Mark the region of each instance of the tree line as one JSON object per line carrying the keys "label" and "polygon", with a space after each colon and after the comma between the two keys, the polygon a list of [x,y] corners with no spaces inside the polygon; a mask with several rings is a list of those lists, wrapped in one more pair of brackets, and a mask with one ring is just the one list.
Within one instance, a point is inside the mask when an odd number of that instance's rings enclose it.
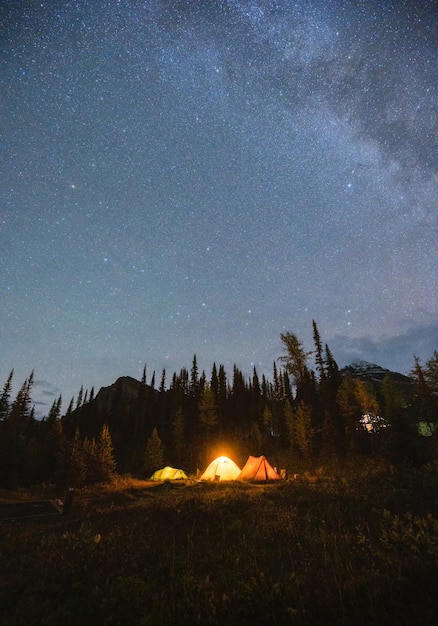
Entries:
{"label": "tree line", "polygon": [[[328,345],[322,343],[317,324],[313,321],[313,351],[307,351],[297,336],[291,332],[280,334],[284,354],[273,365],[272,379],[258,375],[255,366],[251,376],[246,378],[235,364],[229,377],[223,365],[213,364],[210,374],[200,372],[195,354],[190,371],[184,367],[167,382],[167,372],[163,370],[158,388],[155,383],[155,371],[148,383],[146,365],[140,380],[120,378],[105,396],[81,388],[77,398],[72,400],[63,416],[61,396],[55,400],[47,416],[40,420],[36,420],[31,398],[34,372],[26,379],[13,401],[11,397],[13,370],[9,375],[0,397],[0,486],[9,487],[49,482],[73,486],[108,480],[115,471],[146,477],[165,464],[181,467],[190,472],[203,468],[216,452],[225,449],[242,459],[249,455],[266,454],[275,463],[284,466],[311,466],[316,463],[342,463],[351,458],[383,457],[393,464],[405,462],[421,464],[435,457],[438,449],[435,429],[438,404],[438,355],[436,351],[424,365],[415,357],[411,373],[413,383],[409,391],[400,388],[390,374],[378,386],[340,371]],[[429,437],[420,436],[418,426],[420,422],[430,428]],[[311,356],[315,365],[308,366]]]}

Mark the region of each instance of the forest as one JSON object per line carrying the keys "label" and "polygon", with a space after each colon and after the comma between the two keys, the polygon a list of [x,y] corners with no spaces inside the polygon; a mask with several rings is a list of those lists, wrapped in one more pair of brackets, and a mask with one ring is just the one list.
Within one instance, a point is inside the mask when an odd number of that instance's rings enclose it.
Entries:
{"label": "forest", "polygon": [[436,423],[438,404],[438,351],[423,364],[415,357],[408,384],[402,384],[390,373],[377,383],[357,378],[347,369],[340,371],[328,345],[322,342],[317,325],[313,320],[314,349],[308,352],[293,332],[281,333],[283,353],[273,365],[272,379],[259,377],[255,367],[251,377],[246,378],[235,364],[231,376],[222,365],[214,363],[210,373],[200,372],[194,355],[191,369],[183,368],[168,381],[165,369],[157,386],[154,372],[148,382],[146,364],[140,380],[124,376],[97,394],[82,388],[63,413],[61,395],[43,419],[36,419],[32,402],[33,371],[24,382],[15,397],[11,398],[13,369],[4,384],[0,399],[0,487],[11,489],[45,483],[76,487],[109,481],[116,474],[126,474],[145,479],[164,464],[179,467],[192,474],[206,466],[215,455],[224,453],[243,463],[249,455],[265,454],[276,467],[292,472],[321,465],[339,467],[355,458],[383,459],[392,464],[406,464],[419,467],[436,458],[438,450]]}

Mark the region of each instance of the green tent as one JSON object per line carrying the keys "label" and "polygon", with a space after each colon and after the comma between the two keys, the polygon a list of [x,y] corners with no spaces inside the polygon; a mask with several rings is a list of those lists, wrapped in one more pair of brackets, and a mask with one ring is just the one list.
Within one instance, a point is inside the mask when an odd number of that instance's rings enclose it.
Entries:
{"label": "green tent", "polygon": [[180,469],[173,468],[169,466],[163,468],[154,472],[155,473],[151,476],[151,480],[157,481],[162,480],[180,480],[188,478],[184,471]]}

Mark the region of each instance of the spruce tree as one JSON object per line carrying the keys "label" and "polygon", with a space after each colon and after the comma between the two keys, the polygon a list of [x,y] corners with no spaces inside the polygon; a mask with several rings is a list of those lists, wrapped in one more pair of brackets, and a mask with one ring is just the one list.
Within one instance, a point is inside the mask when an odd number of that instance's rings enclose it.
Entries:
{"label": "spruce tree", "polygon": [[435,395],[438,396],[438,351],[435,350],[431,358],[426,361],[425,370],[425,377],[427,382],[429,386],[432,390]]}
{"label": "spruce tree", "polygon": [[315,436],[315,432],[312,423],[312,408],[304,402],[300,402],[295,412],[294,421],[294,439],[300,455],[305,461],[310,462],[313,455],[313,444]]}
{"label": "spruce tree", "polygon": [[217,404],[211,387],[206,385],[200,395],[199,408],[199,417],[201,429],[206,439],[206,447],[205,445],[207,459],[209,457],[211,440],[212,436],[216,431],[218,424]]}
{"label": "spruce tree", "polygon": [[80,487],[85,485],[87,476],[87,470],[86,453],[84,449],[84,444],[80,437],[79,429],[76,429],[74,437],[66,443],[65,460],[65,476],[67,487]]}
{"label": "spruce tree", "polygon": [[12,369],[4,386],[2,393],[0,397],[0,422],[2,422],[7,416],[9,412],[10,408],[10,400],[14,370]]}
{"label": "spruce tree", "polygon": [[304,383],[308,375],[307,359],[312,353],[304,350],[303,344],[296,335],[290,332],[280,334],[280,336],[285,354],[279,357],[288,373],[293,377],[295,385],[298,386]]}
{"label": "spruce tree", "polygon": [[164,464],[164,450],[163,445],[156,428],[154,428],[150,437],[147,442],[146,447],[143,468],[144,473],[148,476],[152,475],[156,470],[162,468]]}
{"label": "spruce tree", "polygon": [[159,390],[162,393],[164,393],[166,388],[166,371],[163,367],[161,378]]}
{"label": "spruce tree", "polygon": [[414,460],[416,449],[415,444],[418,439],[418,434],[415,427],[417,425],[411,421],[408,414],[405,400],[395,385],[391,376],[387,375],[384,379],[382,384],[383,398],[383,408],[385,420],[390,424],[388,429],[387,444],[387,450],[391,460],[394,462],[400,462],[404,460]]}
{"label": "spruce tree", "polygon": [[295,415],[290,402],[287,398],[284,403],[284,420],[286,428],[287,435],[289,443],[289,447],[291,451],[295,451],[296,446],[295,441]]}
{"label": "spruce tree", "polygon": [[116,464],[114,456],[114,450],[111,436],[108,425],[104,424],[97,441],[96,452],[98,463],[99,481],[106,482],[112,478],[116,469]]}
{"label": "spruce tree", "polygon": [[183,411],[181,406],[178,406],[175,415],[174,419],[172,423],[172,438],[173,448],[178,464],[181,465],[184,459],[185,443],[185,423]]}
{"label": "spruce tree", "polygon": [[322,345],[320,335],[315,320],[312,321],[313,331],[313,336],[315,347],[315,358],[316,368],[319,374],[319,380],[321,384],[325,379],[325,365],[323,355]]}
{"label": "spruce tree", "polygon": [[76,403],[76,409],[80,408],[82,406],[83,402],[83,398],[84,392],[83,385],[81,385],[78,395]]}
{"label": "spruce tree", "polygon": [[196,353],[194,354],[191,371],[190,384],[190,393],[195,399],[198,395],[199,387],[199,376]]}

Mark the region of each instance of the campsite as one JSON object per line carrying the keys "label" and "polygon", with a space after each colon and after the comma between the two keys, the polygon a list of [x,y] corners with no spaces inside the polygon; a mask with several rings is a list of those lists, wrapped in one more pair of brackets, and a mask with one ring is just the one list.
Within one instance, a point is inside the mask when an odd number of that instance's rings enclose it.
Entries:
{"label": "campsite", "polygon": [[[293,624],[308,625],[347,624],[427,625],[435,623],[438,547],[436,463],[418,469],[389,467],[375,463],[345,467],[341,474],[319,467],[286,480],[223,480],[194,477],[158,480],[143,480],[120,476],[111,483],[77,489],[70,515],[0,522],[1,577],[0,582],[0,624],[133,624],[137,625]],[[0,492],[0,502],[56,498],[55,486],[46,485],[33,491]],[[251,458],[250,465],[260,467],[262,461]]]}

